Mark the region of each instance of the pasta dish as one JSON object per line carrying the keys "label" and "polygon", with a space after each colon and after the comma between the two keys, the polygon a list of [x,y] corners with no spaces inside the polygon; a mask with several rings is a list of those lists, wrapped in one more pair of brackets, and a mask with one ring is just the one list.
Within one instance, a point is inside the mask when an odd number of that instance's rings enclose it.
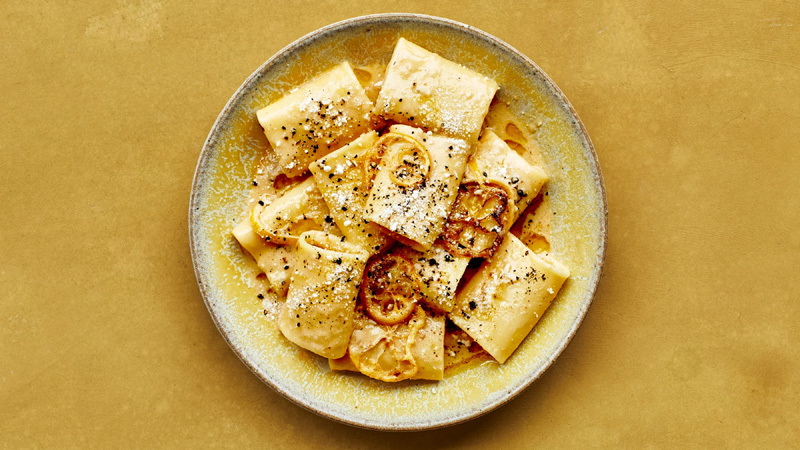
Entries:
{"label": "pasta dish", "polygon": [[570,271],[551,254],[547,173],[536,145],[536,124],[524,124],[494,97],[500,87],[494,80],[400,38],[388,64],[358,67],[342,62],[256,112],[257,118],[270,145],[253,180],[245,218],[232,229],[243,250],[254,258],[261,273],[258,297],[285,337],[298,346],[328,359],[331,370],[355,371],[387,383],[413,379],[441,380],[447,371],[481,357],[504,363],[533,329],[569,277]]}

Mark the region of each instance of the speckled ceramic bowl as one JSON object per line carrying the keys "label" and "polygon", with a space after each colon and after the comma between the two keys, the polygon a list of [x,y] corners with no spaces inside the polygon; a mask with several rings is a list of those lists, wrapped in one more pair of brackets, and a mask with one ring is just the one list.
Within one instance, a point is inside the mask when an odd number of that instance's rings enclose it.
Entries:
{"label": "speckled ceramic bowl", "polygon": [[[459,423],[491,411],[519,394],[547,369],[568,344],[588,310],[600,278],[605,257],[607,220],[604,187],[594,149],[577,115],[561,91],[532,61],[495,37],[466,25],[440,18],[406,14],[385,14],[351,19],[322,28],[287,46],[253,73],[233,95],[214,125],[200,155],[192,189],[189,216],[191,251],[200,291],[219,330],[238,357],[266,384],[303,407],[324,416],[356,426],[387,430],[423,430]],[[495,79],[501,87],[500,100],[507,100],[515,114],[534,114],[541,123],[537,136],[550,181],[548,186],[553,211],[551,252],[571,269],[572,275],[549,310],[512,357],[503,365],[490,362],[476,363],[448,374],[439,382],[409,381],[393,384],[373,380],[357,374],[328,371],[326,362],[284,340],[275,326],[264,318],[247,273],[252,264],[230,234],[234,224],[243,218],[249,183],[265,143],[255,112],[281,96],[286,91],[344,59],[356,65],[388,61],[400,36]]]}

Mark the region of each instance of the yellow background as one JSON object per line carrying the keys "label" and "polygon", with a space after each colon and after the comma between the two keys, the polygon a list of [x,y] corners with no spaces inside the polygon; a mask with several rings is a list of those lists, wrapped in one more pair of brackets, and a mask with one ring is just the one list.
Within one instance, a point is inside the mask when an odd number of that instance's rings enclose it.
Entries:
{"label": "yellow background", "polygon": [[[443,445],[462,448],[587,447],[791,447],[800,441],[800,301],[800,6],[793,2],[473,2],[249,2],[162,1],[2,2],[0,36],[0,206],[0,447],[103,447],[414,448]],[[485,417],[443,430],[403,435],[359,430],[315,416],[274,393],[245,368],[218,334],[198,292],[189,255],[187,219],[189,188],[200,149],[219,111],[245,78],[280,48],[316,28],[353,16],[388,11],[419,12],[451,18],[493,33],[535,60],[567,94],[583,120],[599,154],[608,193],[610,232],[605,276],[585,323],[555,365],[517,399]]]}

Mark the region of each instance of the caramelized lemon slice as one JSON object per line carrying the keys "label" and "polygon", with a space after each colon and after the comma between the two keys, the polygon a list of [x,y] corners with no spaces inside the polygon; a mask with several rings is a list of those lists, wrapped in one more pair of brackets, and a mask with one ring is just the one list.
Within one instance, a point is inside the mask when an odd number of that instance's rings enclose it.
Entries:
{"label": "caramelized lemon slice", "polygon": [[360,294],[363,306],[367,314],[378,323],[385,325],[394,325],[405,321],[413,312],[419,292],[419,281],[412,262],[405,258],[397,255],[384,254],[374,256],[368,263],[364,273],[364,280]]}
{"label": "caramelized lemon slice", "polygon": [[485,183],[469,182],[461,185],[458,194],[442,236],[446,249],[452,253],[460,256],[485,258],[491,256],[501,244],[503,235],[510,215],[509,192],[505,186],[497,183]]}
{"label": "caramelized lemon slice", "polygon": [[378,155],[383,156],[393,182],[400,186],[407,187],[414,187],[425,181],[431,171],[431,156],[425,147],[417,140],[407,135],[394,132],[386,133],[376,144],[375,148]]}
{"label": "caramelized lemon slice", "polygon": [[442,236],[444,241],[445,247],[449,252],[455,255],[473,258],[485,258],[491,256],[496,250],[502,240],[502,236],[496,231],[488,231],[471,222],[461,221],[449,224]]}
{"label": "caramelized lemon slice", "polygon": [[362,315],[357,317],[354,331],[349,344],[348,351],[353,364],[360,372],[369,377],[388,382],[396,382],[411,378],[420,370],[412,351],[413,346],[419,331],[424,325],[426,321],[426,314],[420,306],[416,306],[408,321],[397,325],[388,326],[375,323],[367,316]]}

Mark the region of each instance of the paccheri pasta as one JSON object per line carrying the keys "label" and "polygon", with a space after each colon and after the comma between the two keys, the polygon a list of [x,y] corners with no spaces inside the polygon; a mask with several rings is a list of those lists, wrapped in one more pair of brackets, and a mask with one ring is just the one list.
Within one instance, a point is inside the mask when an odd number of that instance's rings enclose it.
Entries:
{"label": "paccheri pasta", "polygon": [[256,113],[270,146],[258,173],[261,181],[271,166],[270,189],[254,188],[245,217],[231,232],[245,251],[255,259],[270,300],[278,299],[277,327],[289,341],[327,359],[332,371],[355,371],[387,383],[411,379],[442,380],[447,369],[477,358],[490,358],[504,364],[534,327],[569,276],[569,270],[550,254],[547,179],[540,155],[529,155],[533,139],[523,123],[511,118],[502,105],[492,102],[499,87],[495,81],[401,38],[386,68],[375,65],[359,72],[374,74],[379,83],[360,81],[347,61],[329,69]]}

